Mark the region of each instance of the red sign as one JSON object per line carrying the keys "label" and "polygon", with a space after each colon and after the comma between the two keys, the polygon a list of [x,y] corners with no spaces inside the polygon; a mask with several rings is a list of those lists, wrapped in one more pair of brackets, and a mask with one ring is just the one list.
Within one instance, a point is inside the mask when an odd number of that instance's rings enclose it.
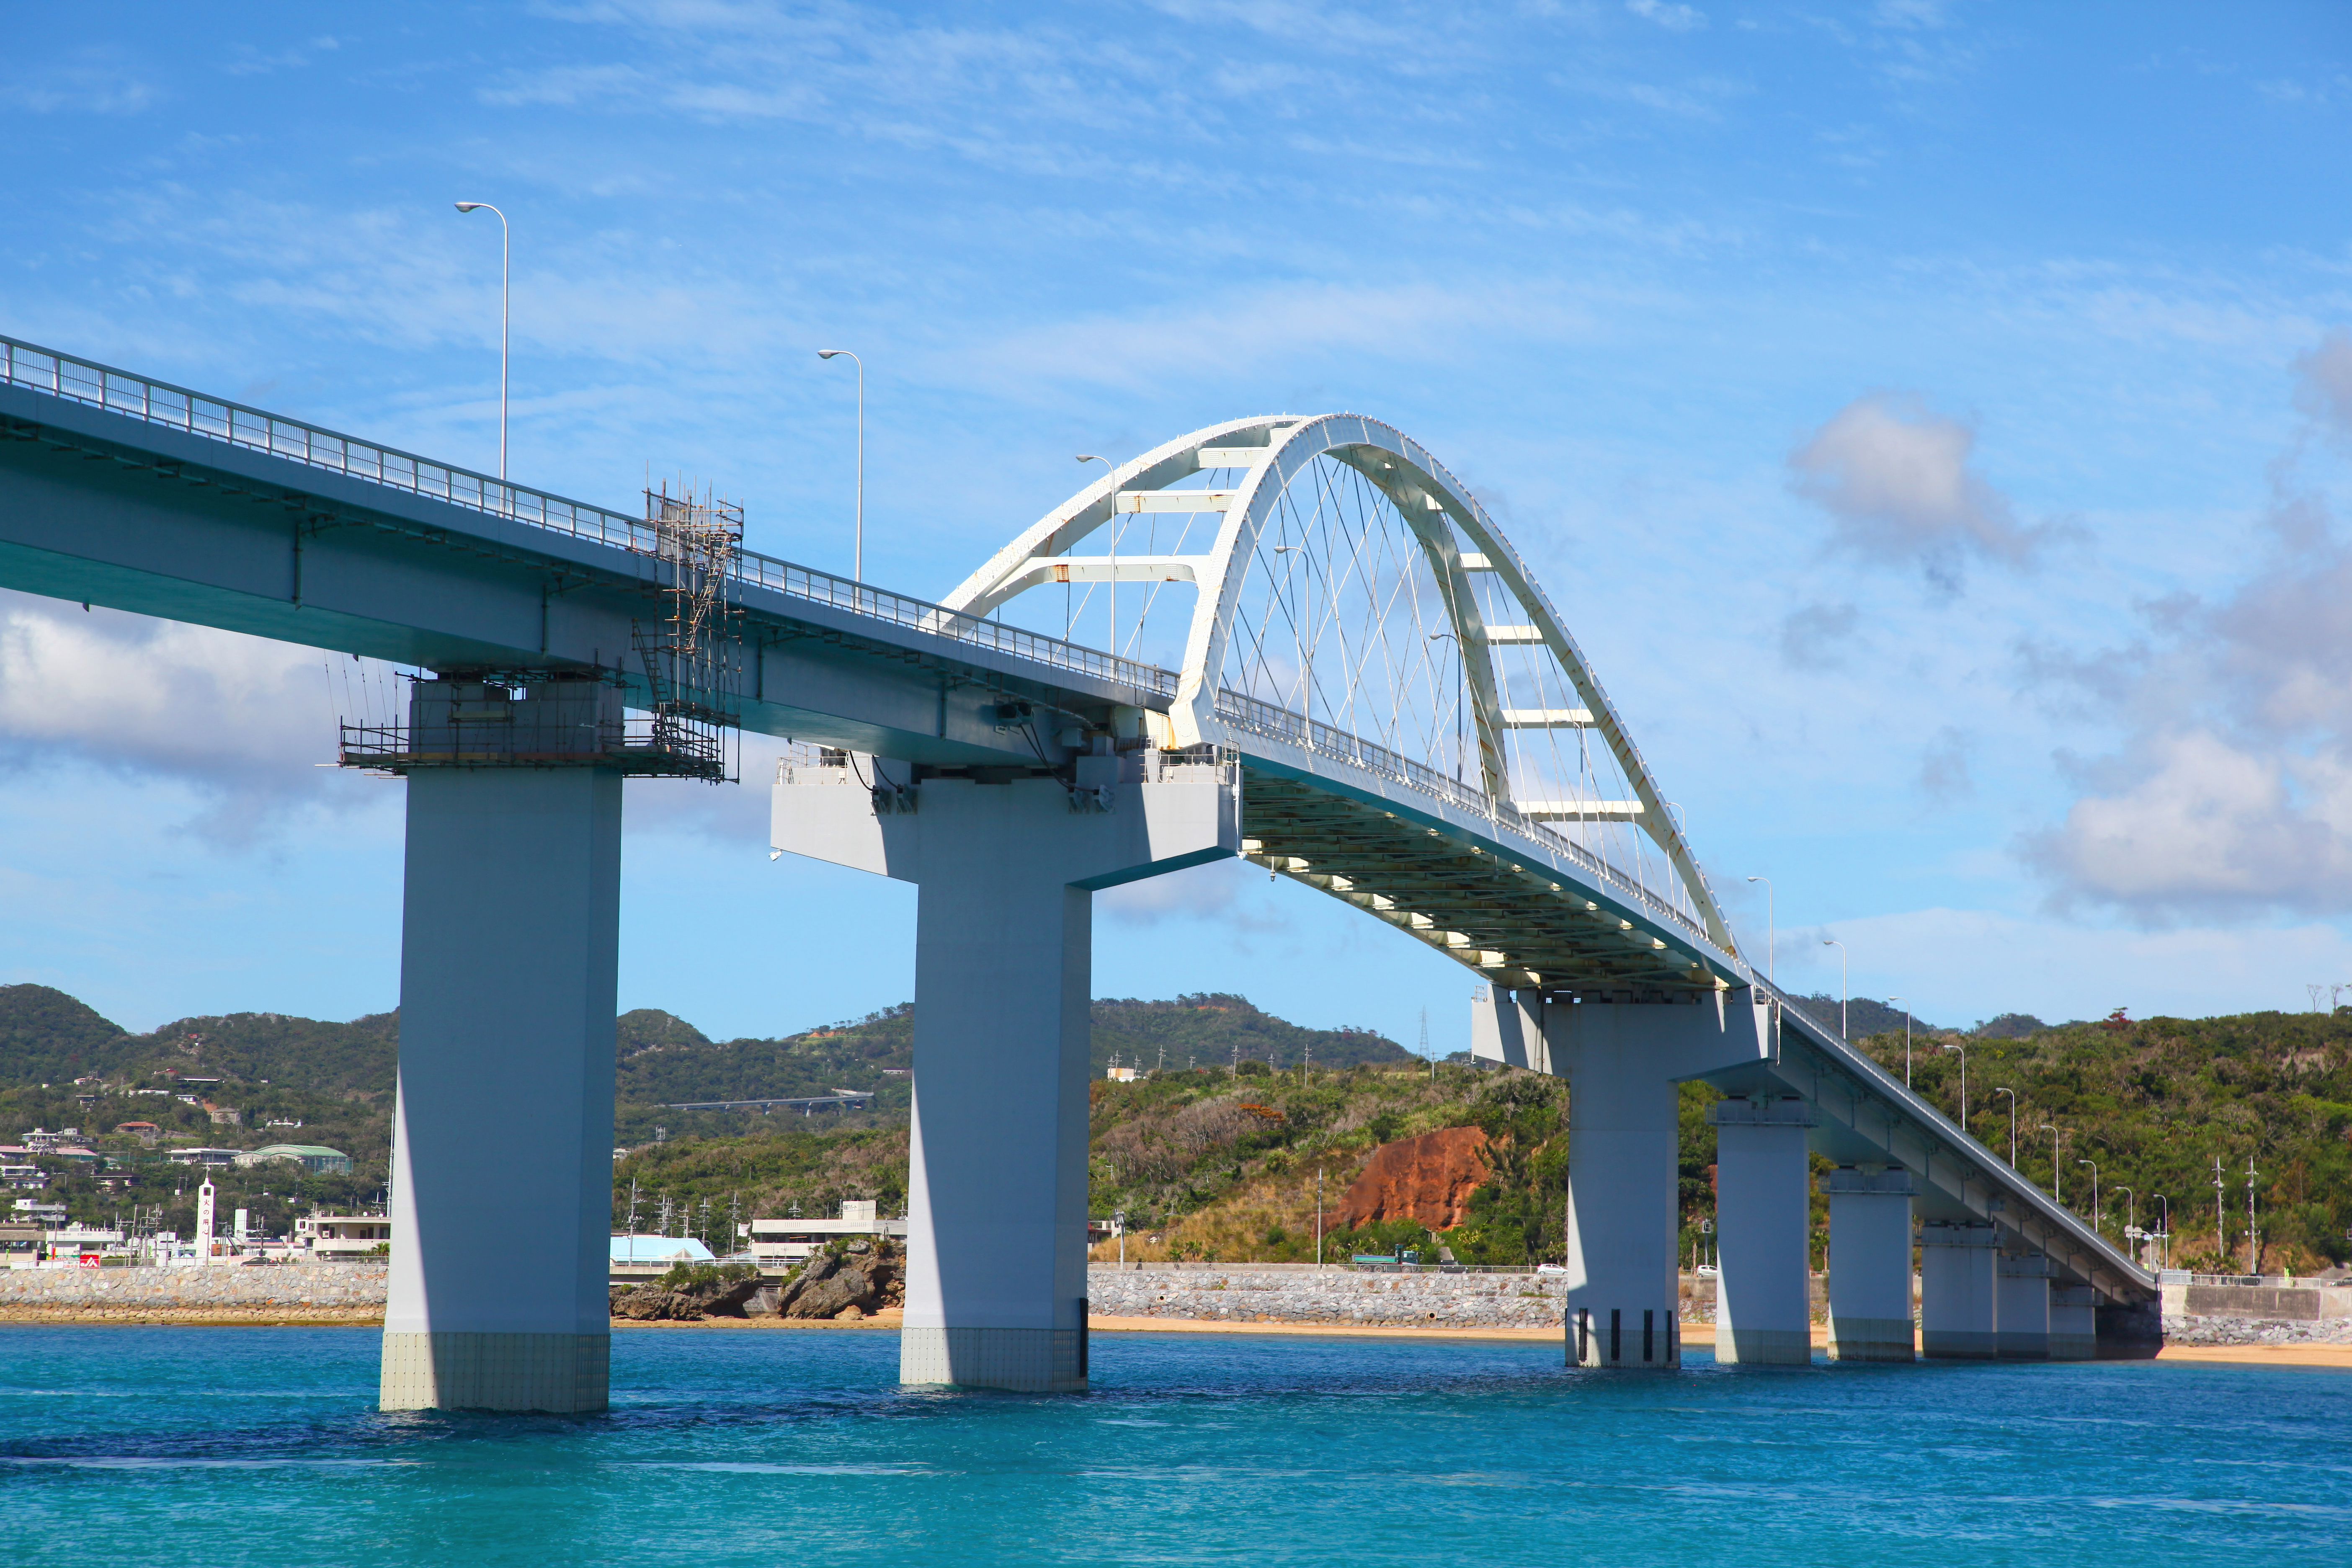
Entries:
{"label": "red sign", "polygon": [[93,1253],[86,1253],[79,1256],[79,1266],[85,1268],[96,1268],[100,1267],[100,1256]]}

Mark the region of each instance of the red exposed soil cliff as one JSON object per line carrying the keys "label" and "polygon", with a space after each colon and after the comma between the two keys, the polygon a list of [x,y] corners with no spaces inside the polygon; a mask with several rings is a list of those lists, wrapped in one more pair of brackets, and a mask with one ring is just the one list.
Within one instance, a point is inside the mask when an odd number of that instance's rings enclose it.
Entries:
{"label": "red exposed soil cliff", "polygon": [[1433,1230],[1450,1229],[1465,1219],[1472,1194],[1489,1174],[1483,1152],[1488,1141],[1486,1131],[1476,1127],[1453,1126],[1380,1147],[1340,1202],[1339,1223],[1348,1228],[1381,1220],[1410,1217]]}

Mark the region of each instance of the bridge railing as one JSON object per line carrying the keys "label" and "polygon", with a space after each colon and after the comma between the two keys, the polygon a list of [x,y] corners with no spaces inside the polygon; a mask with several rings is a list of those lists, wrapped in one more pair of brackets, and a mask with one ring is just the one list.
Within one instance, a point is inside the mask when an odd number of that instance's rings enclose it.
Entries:
{"label": "bridge railing", "polygon": [[[656,550],[656,531],[647,520],[540,490],[0,335],[0,381],[227,444],[566,535],[644,553]],[[741,584],[1163,696],[1174,695],[1178,677],[1164,668],[953,610],[752,552],[740,552],[730,576]]]}
{"label": "bridge railing", "polygon": [[1694,918],[1591,850],[1474,787],[1395,752],[1298,713],[1223,687],[1217,692],[1216,713],[1225,723],[1297,745],[1320,756],[1349,763],[1371,773],[1402,784],[1536,843],[1575,864],[1617,895],[1704,941],[1707,933]]}

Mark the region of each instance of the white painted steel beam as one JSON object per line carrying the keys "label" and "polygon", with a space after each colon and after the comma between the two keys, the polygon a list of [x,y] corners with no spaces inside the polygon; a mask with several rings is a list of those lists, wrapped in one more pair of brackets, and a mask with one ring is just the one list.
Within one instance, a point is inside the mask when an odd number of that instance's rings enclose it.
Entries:
{"label": "white painted steel beam", "polygon": [[1505,709],[1500,713],[1501,723],[1507,729],[1549,729],[1591,728],[1596,723],[1591,710],[1580,709]]}
{"label": "white painted steel beam", "polygon": [[1153,490],[1123,490],[1117,495],[1115,509],[1119,513],[1193,513],[1223,512],[1231,507],[1239,491],[1229,489],[1157,489]]}
{"label": "white painted steel beam", "polygon": [[1542,644],[1546,640],[1541,628],[1531,625],[1497,624],[1486,626],[1483,630],[1484,638],[1488,644],[1497,645]]}
{"label": "white painted steel beam", "polygon": [[1574,820],[1609,822],[1631,822],[1640,820],[1645,813],[1643,804],[1637,801],[1592,800],[1589,801],[1521,801],[1512,803],[1519,814],[1533,820]]}
{"label": "white painted steel beam", "polygon": [[1251,468],[1270,456],[1274,449],[1271,446],[1252,447],[1202,447],[1196,454],[1200,468],[1203,469],[1224,468]]}

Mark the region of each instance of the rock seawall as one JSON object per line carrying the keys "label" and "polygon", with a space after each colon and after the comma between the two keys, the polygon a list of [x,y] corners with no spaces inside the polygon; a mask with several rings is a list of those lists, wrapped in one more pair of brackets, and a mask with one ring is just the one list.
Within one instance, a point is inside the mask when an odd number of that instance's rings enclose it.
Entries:
{"label": "rock seawall", "polygon": [[1088,1269],[1089,1309],[1097,1315],[1234,1321],[1358,1324],[1370,1326],[1559,1327],[1564,1320],[1560,1278],[1517,1274],[1379,1273],[1308,1266],[1097,1265]]}
{"label": "rock seawall", "polygon": [[371,1262],[301,1263],[283,1265],[0,1270],[0,1321],[380,1322],[383,1317],[388,1265]]}

